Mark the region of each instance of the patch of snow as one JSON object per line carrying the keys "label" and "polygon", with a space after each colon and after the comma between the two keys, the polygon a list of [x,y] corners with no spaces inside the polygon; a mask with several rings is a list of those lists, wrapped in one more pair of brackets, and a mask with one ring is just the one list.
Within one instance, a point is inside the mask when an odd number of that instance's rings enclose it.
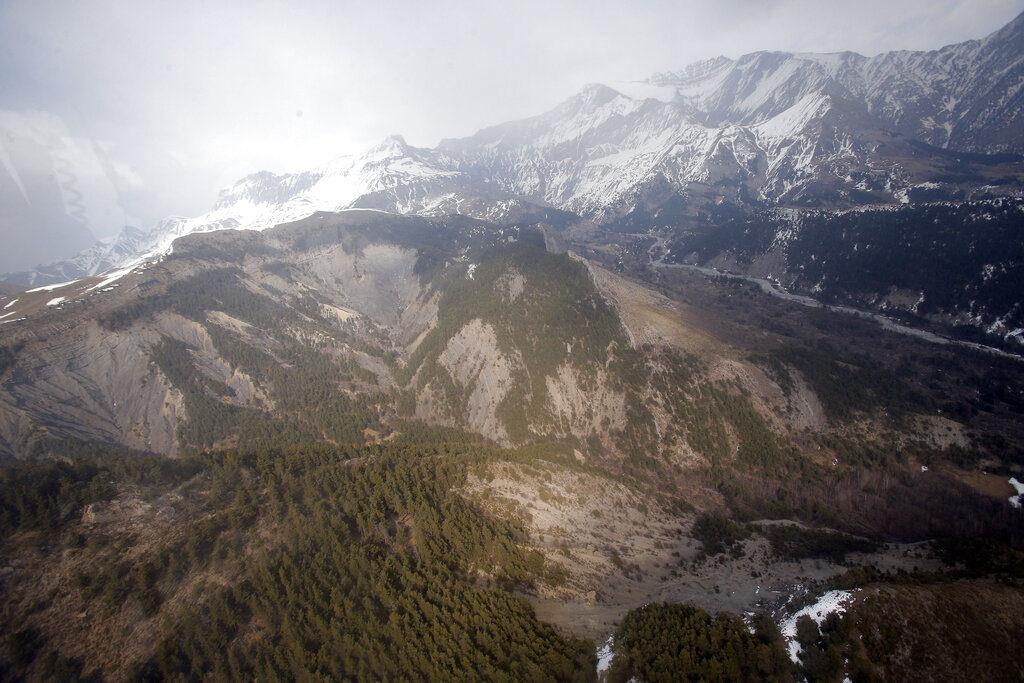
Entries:
{"label": "patch of snow", "polygon": [[478,264],[468,264],[466,276],[470,279],[473,279],[475,270],[476,270]]}
{"label": "patch of snow", "polygon": [[105,288],[131,272],[135,269],[135,264],[126,268],[118,269],[104,274],[104,279],[95,285],[91,286],[88,291],[93,291],[99,289],[106,291]]}
{"label": "patch of snow", "polygon": [[781,623],[780,628],[786,641],[791,660],[795,663],[799,663],[801,647],[796,638],[797,632],[797,620],[804,615],[810,616],[819,626],[831,614],[843,614],[853,597],[853,592],[846,590],[832,590],[825,593],[814,603],[798,611]]}
{"label": "patch of snow", "polygon": [[614,657],[614,652],[613,648],[614,642],[614,636],[612,635],[607,638],[603,644],[598,647],[596,652],[597,660],[597,667],[596,669],[598,676],[608,671],[612,664]]}
{"label": "patch of snow", "polygon": [[829,104],[827,96],[813,93],[802,98],[790,107],[771,118],[753,127],[759,133],[767,137],[780,138],[792,138],[805,129],[810,121],[819,116],[828,108]]}
{"label": "patch of snow", "polygon": [[9,308],[19,301],[19,300],[20,299],[16,298],[4,305],[4,310],[8,309]]}
{"label": "patch of snow", "polygon": [[77,280],[72,280],[65,282],[43,286],[32,289],[26,290],[26,293],[32,293],[44,291],[51,291],[71,285],[79,281]]}
{"label": "patch of snow", "polygon": [[1010,485],[1013,486],[1017,493],[1009,498],[1009,501],[1012,506],[1019,509],[1022,507],[1022,497],[1024,497],[1024,483],[1018,481],[1015,477],[1011,477],[1009,480]]}
{"label": "patch of snow", "polygon": [[46,303],[47,306],[56,306],[60,304],[65,301],[66,297],[61,296],[52,299]]}

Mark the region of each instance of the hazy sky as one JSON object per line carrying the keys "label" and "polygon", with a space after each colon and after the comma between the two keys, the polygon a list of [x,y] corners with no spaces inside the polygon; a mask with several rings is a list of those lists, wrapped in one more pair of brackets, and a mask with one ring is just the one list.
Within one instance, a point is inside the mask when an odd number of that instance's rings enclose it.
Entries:
{"label": "hazy sky", "polygon": [[830,51],[848,49],[870,54],[897,48],[928,49],[989,34],[1024,10],[1024,0],[698,0],[671,2],[454,2],[448,1],[370,2],[63,2],[0,0],[0,121],[9,136],[25,130],[61,138],[66,157],[93,157],[78,170],[97,236],[116,232],[125,221],[146,226],[165,214],[198,214],[208,208],[219,189],[254,169],[291,170],[314,166],[396,131],[418,146],[434,145],[443,137],[464,136],[483,126],[542,112],[587,83],[632,80],[718,54],[735,56],[755,50]]}

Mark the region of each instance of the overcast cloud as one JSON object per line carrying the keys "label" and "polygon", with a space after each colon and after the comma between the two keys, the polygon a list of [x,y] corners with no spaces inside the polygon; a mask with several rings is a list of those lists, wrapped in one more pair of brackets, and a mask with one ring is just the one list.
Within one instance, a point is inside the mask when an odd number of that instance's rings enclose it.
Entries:
{"label": "overcast cloud", "polygon": [[444,137],[466,136],[483,126],[541,112],[588,83],[633,80],[719,54],[735,57],[754,50],[831,51],[846,49],[871,54],[892,49],[928,49],[990,34],[1024,10],[1023,0],[696,0],[677,2],[449,2],[216,2],[0,2],[0,124],[7,135],[36,134],[74,161],[91,229],[98,237],[114,233],[126,222],[146,226],[167,214],[197,214],[209,208],[219,188],[256,169],[283,171],[315,166],[392,133],[402,133],[410,143],[429,147]]}

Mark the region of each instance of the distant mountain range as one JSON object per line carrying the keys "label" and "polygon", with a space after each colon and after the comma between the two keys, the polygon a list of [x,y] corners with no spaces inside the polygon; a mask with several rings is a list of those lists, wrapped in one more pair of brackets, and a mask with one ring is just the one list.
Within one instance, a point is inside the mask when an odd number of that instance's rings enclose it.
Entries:
{"label": "distant mountain range", "polygon": [[1003,28],[982,40],[973,40],[926,52],[906,51],[887,52],[870,58],[851,52],[824,54],[756,52],[734,60],[722,57],[692,64],[681,71],[658,74],[651,82],[670,87],[709,125],[755,125],[779,115],[809,97],[827,95],[850,111],[872,119],[886,129],[943,148],[986,153],[1024,152],[1024,14]]}
{"label": "distant mountain range", "polygon": [[595,83],[542,115],[485,129],[470,137],[443,141],[434,149],[416,148],[394,135],[361,154],[341,157],[319,169],[293,174],[255,173],[223,191],[211,211],[193,218],[170,217],[148,230],[127,228],[117,238],[94,245],[73,258],[7,277],[9,282],[29,286],[64,281],[131,266],[167,252],[177,236],[226,228],[263,229],[322,211],[362,208],[429,215],[462,214],[499,222],[511,220],[526,207],[546,207],[568,212],[612,230],[684,229],[707,220],[708,207],[732,206],[747,212],[780,207],[822,210],[868,206],[971,201],[1021,194],[1024,183],[1024,18],[1024,14],[991,36],[927,52],[896,51],[869,58],[850,52],[828,54],[752,53],[735,60],[719,57],[616,89]]}

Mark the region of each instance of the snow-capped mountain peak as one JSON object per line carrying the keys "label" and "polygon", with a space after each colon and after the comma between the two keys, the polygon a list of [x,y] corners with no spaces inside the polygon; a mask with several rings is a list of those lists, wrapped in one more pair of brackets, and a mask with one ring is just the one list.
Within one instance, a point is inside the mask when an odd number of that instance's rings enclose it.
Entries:
{"label": "snow-capped mountain peak", "polygon": [[652,84],[674,88],[678,97],[693,106],[702,120],[715,125],[759,123],[780,114],[810,93],[828,93],[870,113],[881,126],[934,145],[976,152],[1024,152],[1024,127],[1020,113],[1024,105],[1024,13],[1009,24],[987,37],[928,51],[893,51],[869,58],[853,52],[818,54],[777,52],[755,52],[733,59],[723,57],[697,62],[675,72],[658,73],[649,80]]}
{"label": "snow-capped mountain peak", "polygon": [[[248,175],[220,192],[210,211],[192,218],[172,217],[161,221],[147,232],[128,227],[114,240],[94,245],[73,259],[42,267],[36,271],[17,275],[13,281],[34,284],[59,278],[63,281],[94,275],[114,269],[122,269],[169,252],[174,240],[184,235],[223,229],[245,229],[262,230],[278,224],[298,220],[318,211],[337,211],[352,207],[358,202],[371,209],[375,200],[384,208],[407,212],[422,209],[441,192],[440,186],[459,175],[452,160],[434,150],[413,148],[400,136],[392,135],[358,154],[338,157],[320,168],[299,173],[283,174],[261,171]],[[414,189],[421,185],[421,201],[417,201]]]}

